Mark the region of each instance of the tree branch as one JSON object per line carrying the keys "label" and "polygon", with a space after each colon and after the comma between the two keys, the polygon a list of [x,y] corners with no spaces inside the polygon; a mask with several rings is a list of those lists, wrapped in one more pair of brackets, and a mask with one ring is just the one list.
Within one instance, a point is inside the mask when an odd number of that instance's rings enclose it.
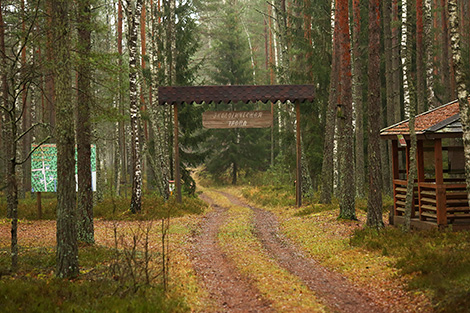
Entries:
{"label": "tree branch", "polygon": [[18,165],[21,165],[27,161],[35,151],[45,143],[52,137],[50,136],[48,136],[40,142],[34,149],[30,151],[26,157],[21,162],[17,162],[14,164]]}

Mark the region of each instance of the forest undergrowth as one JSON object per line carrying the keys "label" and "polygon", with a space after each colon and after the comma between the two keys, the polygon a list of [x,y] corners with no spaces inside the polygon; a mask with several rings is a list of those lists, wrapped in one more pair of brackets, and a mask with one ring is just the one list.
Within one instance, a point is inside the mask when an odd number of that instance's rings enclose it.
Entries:
{"label": "forest undergrowth", "polygon": [[[388,225],[379,231],[364,228],[366,213],[359,202],[357,210],[358,221],[338,220],[338,204],[321,205],[313,201],[300,208],[294,208],[294,195],[290,187],[248,186],[203,188],[201,190],[229,209],[230,221],[219,229],[218,243],[226,254],[245,275],[250,275],[255,285],[279,312],[291,306],[322,309],[302,283],[270,260],[264,253],[253,232],[252,213],[247,209],[232,205],[218,191],[228,192],[275,214],[280,224],[280,230],[305,253],[330,270],[340,273],[360,288],[370,290],[369,296],[377,297],[392,312],[429,312],[467,312],[470,289],[470,240],[468,232],[453,232],[423,231],[407,233]],[[34,219],[35,205],[25,205],[31,212],[24,215],[20,222],[20,270],[15,274],[9,273],[9,223],[7,219],[0,221],[0,302],[4,312],[34,309],[38,312],[47,312],[54,308],[59,312],[83,311],[98,312],[103,310],[114,311],[125,307],[130,312],[144,312],[150,307],[169,312],[191,311],[205,312],[208,293],[192,268],[190,252],[195,234],[199,233],[204,214],[210,211],[200,199],[186,199],[181,207],[170,205],[173,209],[170,230],[170,285],[168,294],[163,293],[158,265],[161,255],[161,227],[159,217],[167,210],[153,202],[144,200],[144,213],[137,218],[122,210],[118,199],[108,200],[101,204],[103,215],[115,218],[97,218],[95,225],[96,244],[92,246],[80,246],[80,277],[72,282],[54,279],[55,255],[55,225],[54,218],[38,221]],[[137,250],[136,256],[140,263],[145,255],[145,243],[149,245],[154,262],[151,283],[139,281],[132,288],[110,269],[116,260],[116,251]],[[141,237],[140,246],[133,246],[131,238],[149,228],[151,236],[147,243]],[[114,233],[116,228],[129,245],[116,248]],[[294,288],[283,288],[288,285]]]}

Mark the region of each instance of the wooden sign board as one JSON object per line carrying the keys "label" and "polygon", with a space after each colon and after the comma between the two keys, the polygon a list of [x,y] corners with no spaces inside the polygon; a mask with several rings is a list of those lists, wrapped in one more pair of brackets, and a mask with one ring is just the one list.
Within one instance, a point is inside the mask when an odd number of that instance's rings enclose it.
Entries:
{"label": "wooden sign board", "polygon": [[266,128],[272,126],[273,119],[271,111],[265,110],[263,111],[208,111],[203,113],[203,126],[206,128],[217,129],[240,128]]}

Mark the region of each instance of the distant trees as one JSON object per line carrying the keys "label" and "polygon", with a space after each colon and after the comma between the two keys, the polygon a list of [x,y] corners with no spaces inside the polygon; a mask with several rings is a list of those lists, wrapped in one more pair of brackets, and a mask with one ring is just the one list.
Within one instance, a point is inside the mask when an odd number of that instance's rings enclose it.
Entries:
{"label": "distant trees", "polygon": [[[233,0],[228,2],[222,8],[220,23],[217,27],[213,44],[213,65],[214,69],[210,76],[213,82],[220,85],[246,85],[252,82],[251,62],[248,41],[243,37],[242,26],[240,22],[239,6]],[[267,141],[263,136],[266,132],[262,130],[244,129],[228,129],[224,130],[213,130],[206,144],[211,153],[207,160],[206,165],[209,171],[213,173],[222,173],[227,170],[231,170],[231,184],[236,184],[239,173],[241,169],[259,168],[260,163],[267,155],[267,151],[262,142],[264,138],[267,147]],[[224,109],[235,110],[248,109],[247,105],[234,103],[224,105]],[[219,110],[223,106],[216,106]]]}

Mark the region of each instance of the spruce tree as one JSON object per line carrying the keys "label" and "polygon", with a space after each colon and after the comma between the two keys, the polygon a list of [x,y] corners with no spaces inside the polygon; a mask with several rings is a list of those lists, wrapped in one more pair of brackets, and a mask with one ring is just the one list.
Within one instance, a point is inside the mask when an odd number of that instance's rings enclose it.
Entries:
{"label": "spruce tree", "polygon": [[[215,34],[212,63],[214,70],[211,74],[212,82],[219,85],[236,85],[251,84],[252,80],[251,64],[247,39],[243,37],[243,34],[239,19],[240,14],[234,0],[228,2],[222,7],[223,13]],[[268,133],[262,130],[248,129],[229,129],[227,130],[212,130],[212,136],[207,140],[208,147],[214,147],[206,163],[208,170],[213,173],[222,173],[231,169],[232,184],[236,184],[239,171],[247,168],[258,169],[263,166],[262,160],[269,161],[268,152],[269,141],[267,137]],[[233,103],[219,106],[215,109],[244,110],[251,109],[249,105]]]}

